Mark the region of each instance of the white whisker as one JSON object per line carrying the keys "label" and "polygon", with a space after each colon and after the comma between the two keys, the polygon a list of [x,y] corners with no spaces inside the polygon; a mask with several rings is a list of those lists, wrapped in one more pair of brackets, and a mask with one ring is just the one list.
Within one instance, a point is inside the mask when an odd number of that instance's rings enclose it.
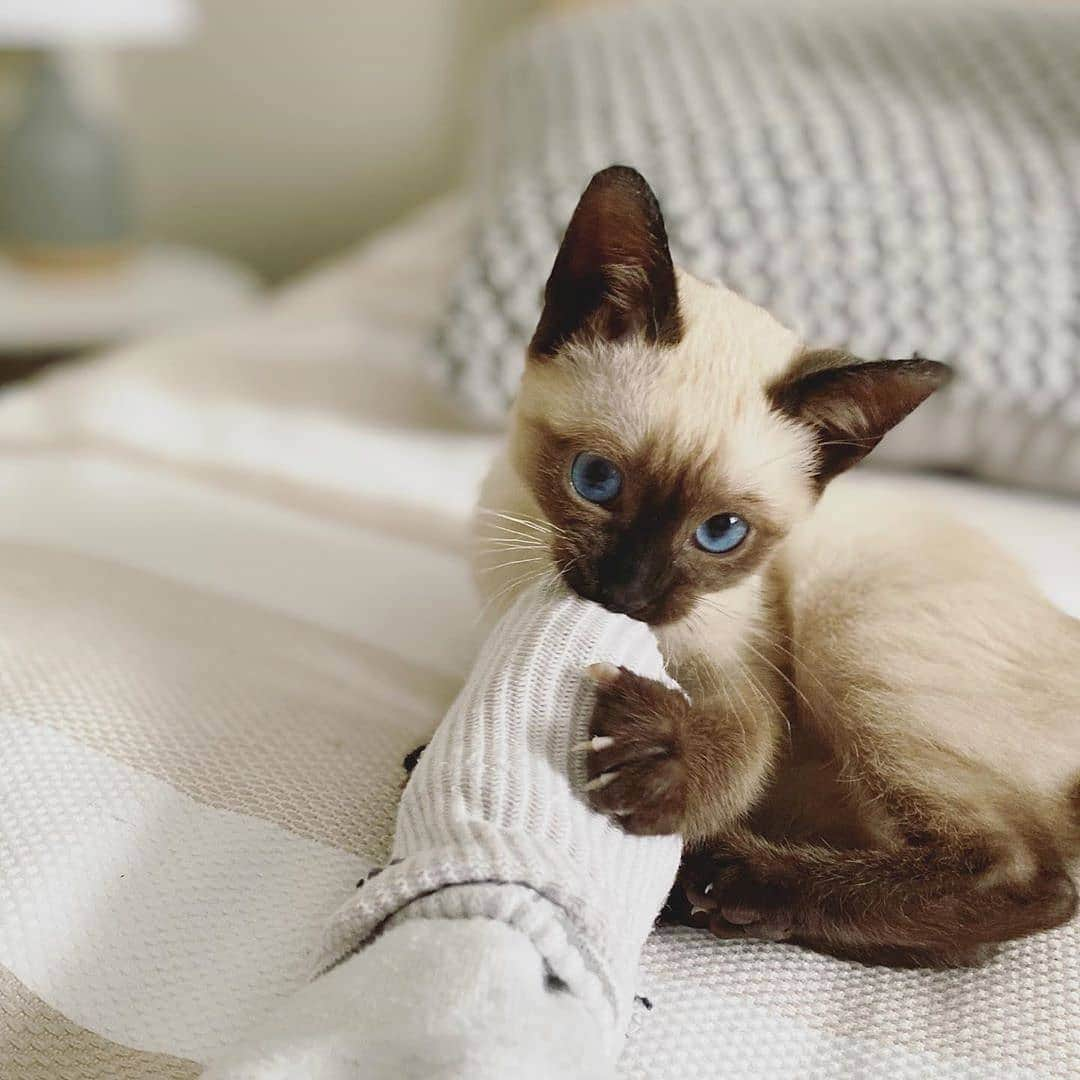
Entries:
{"label": "white whisker", "polygon": [[479,568],[477,573],[491,573],[509,568],[514,566],[545,561],[541,555],[533,557],[509,561],[490,566]]}
{"label": "white whisker", "polygon": [[520,527],[532,530],[543,535],[548,535],[554,532],[564,536],[566,531],[548,521],[529,517],[523,517],[501,511],[497,511],[490,508],[482,507],[477,510],[478,514],[514,524]]}

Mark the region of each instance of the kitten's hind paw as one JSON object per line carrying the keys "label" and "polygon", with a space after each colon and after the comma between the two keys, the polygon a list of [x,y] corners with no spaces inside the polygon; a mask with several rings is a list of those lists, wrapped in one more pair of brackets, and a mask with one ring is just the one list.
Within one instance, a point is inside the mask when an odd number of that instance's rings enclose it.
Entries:
{"label": "kitten's hind paw", "polygon": [[753,865],[749,859],[702,853],[686,857],[680,870],[678,880],[692,914],[691,925],[706,927],[717,937],[785,941],[797,934],[795,899],[790,883],[781,869]]}

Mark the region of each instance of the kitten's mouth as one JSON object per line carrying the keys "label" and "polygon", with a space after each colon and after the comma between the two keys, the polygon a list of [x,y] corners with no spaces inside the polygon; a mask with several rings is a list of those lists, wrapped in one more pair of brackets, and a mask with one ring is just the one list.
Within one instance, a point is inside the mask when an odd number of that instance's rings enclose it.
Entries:
{"label": "kitten's mouth", "polygon": [[634,590],[590,581],[586,574],[571,569],[562,574],[563,579],[571,590],[584,599],[598,604],[613,613],[623,615],[651,626],[658,625],[668,620],[665,616],[665,598],[643,597]]}

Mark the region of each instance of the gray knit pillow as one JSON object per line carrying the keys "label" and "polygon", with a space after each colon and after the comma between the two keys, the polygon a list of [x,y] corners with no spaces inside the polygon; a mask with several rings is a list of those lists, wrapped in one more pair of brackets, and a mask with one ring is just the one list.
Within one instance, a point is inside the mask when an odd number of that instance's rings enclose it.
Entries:
{"label": "gray knit pillow", "polygon": [[537,25],[503,51],[490,87],[491,114],[483,134],[479,222],[437,342],[440,368],[451,391],[485,422],[500,423],[518,380],[524,348],[538,317],[542,287],[574,203],[593,172],[615,161],[634,165],[660,196],[676,261],[700,276],[717,278],[773,311],[812,344],[844,346],[865,357],[920,354],[954,362],[962,375],[949,390],[901,426],[878,456],[975,470],[999,478],[1080,492],[1080,12],[1072,5],[964,1],[963,6],[808,2],[787,6],[765,0],[664,0],[656,3],[617,5]]}

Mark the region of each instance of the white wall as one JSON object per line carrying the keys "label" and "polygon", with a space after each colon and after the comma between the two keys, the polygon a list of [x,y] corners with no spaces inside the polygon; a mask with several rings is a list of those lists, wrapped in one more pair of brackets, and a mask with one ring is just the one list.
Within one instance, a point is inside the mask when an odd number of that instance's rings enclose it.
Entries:
{"label": "white wall", "polygon": [[496,38],[538,4],[528,0],[199,0],[204,22],[196,39],[177,47],[122,55],[119,68],[146,230],[153,235],[199,242],[242,257],[270,277],[279,277],[354,242],[362,234],[450,184],[465,149],[471,86],[482,68],[480,58]]}

